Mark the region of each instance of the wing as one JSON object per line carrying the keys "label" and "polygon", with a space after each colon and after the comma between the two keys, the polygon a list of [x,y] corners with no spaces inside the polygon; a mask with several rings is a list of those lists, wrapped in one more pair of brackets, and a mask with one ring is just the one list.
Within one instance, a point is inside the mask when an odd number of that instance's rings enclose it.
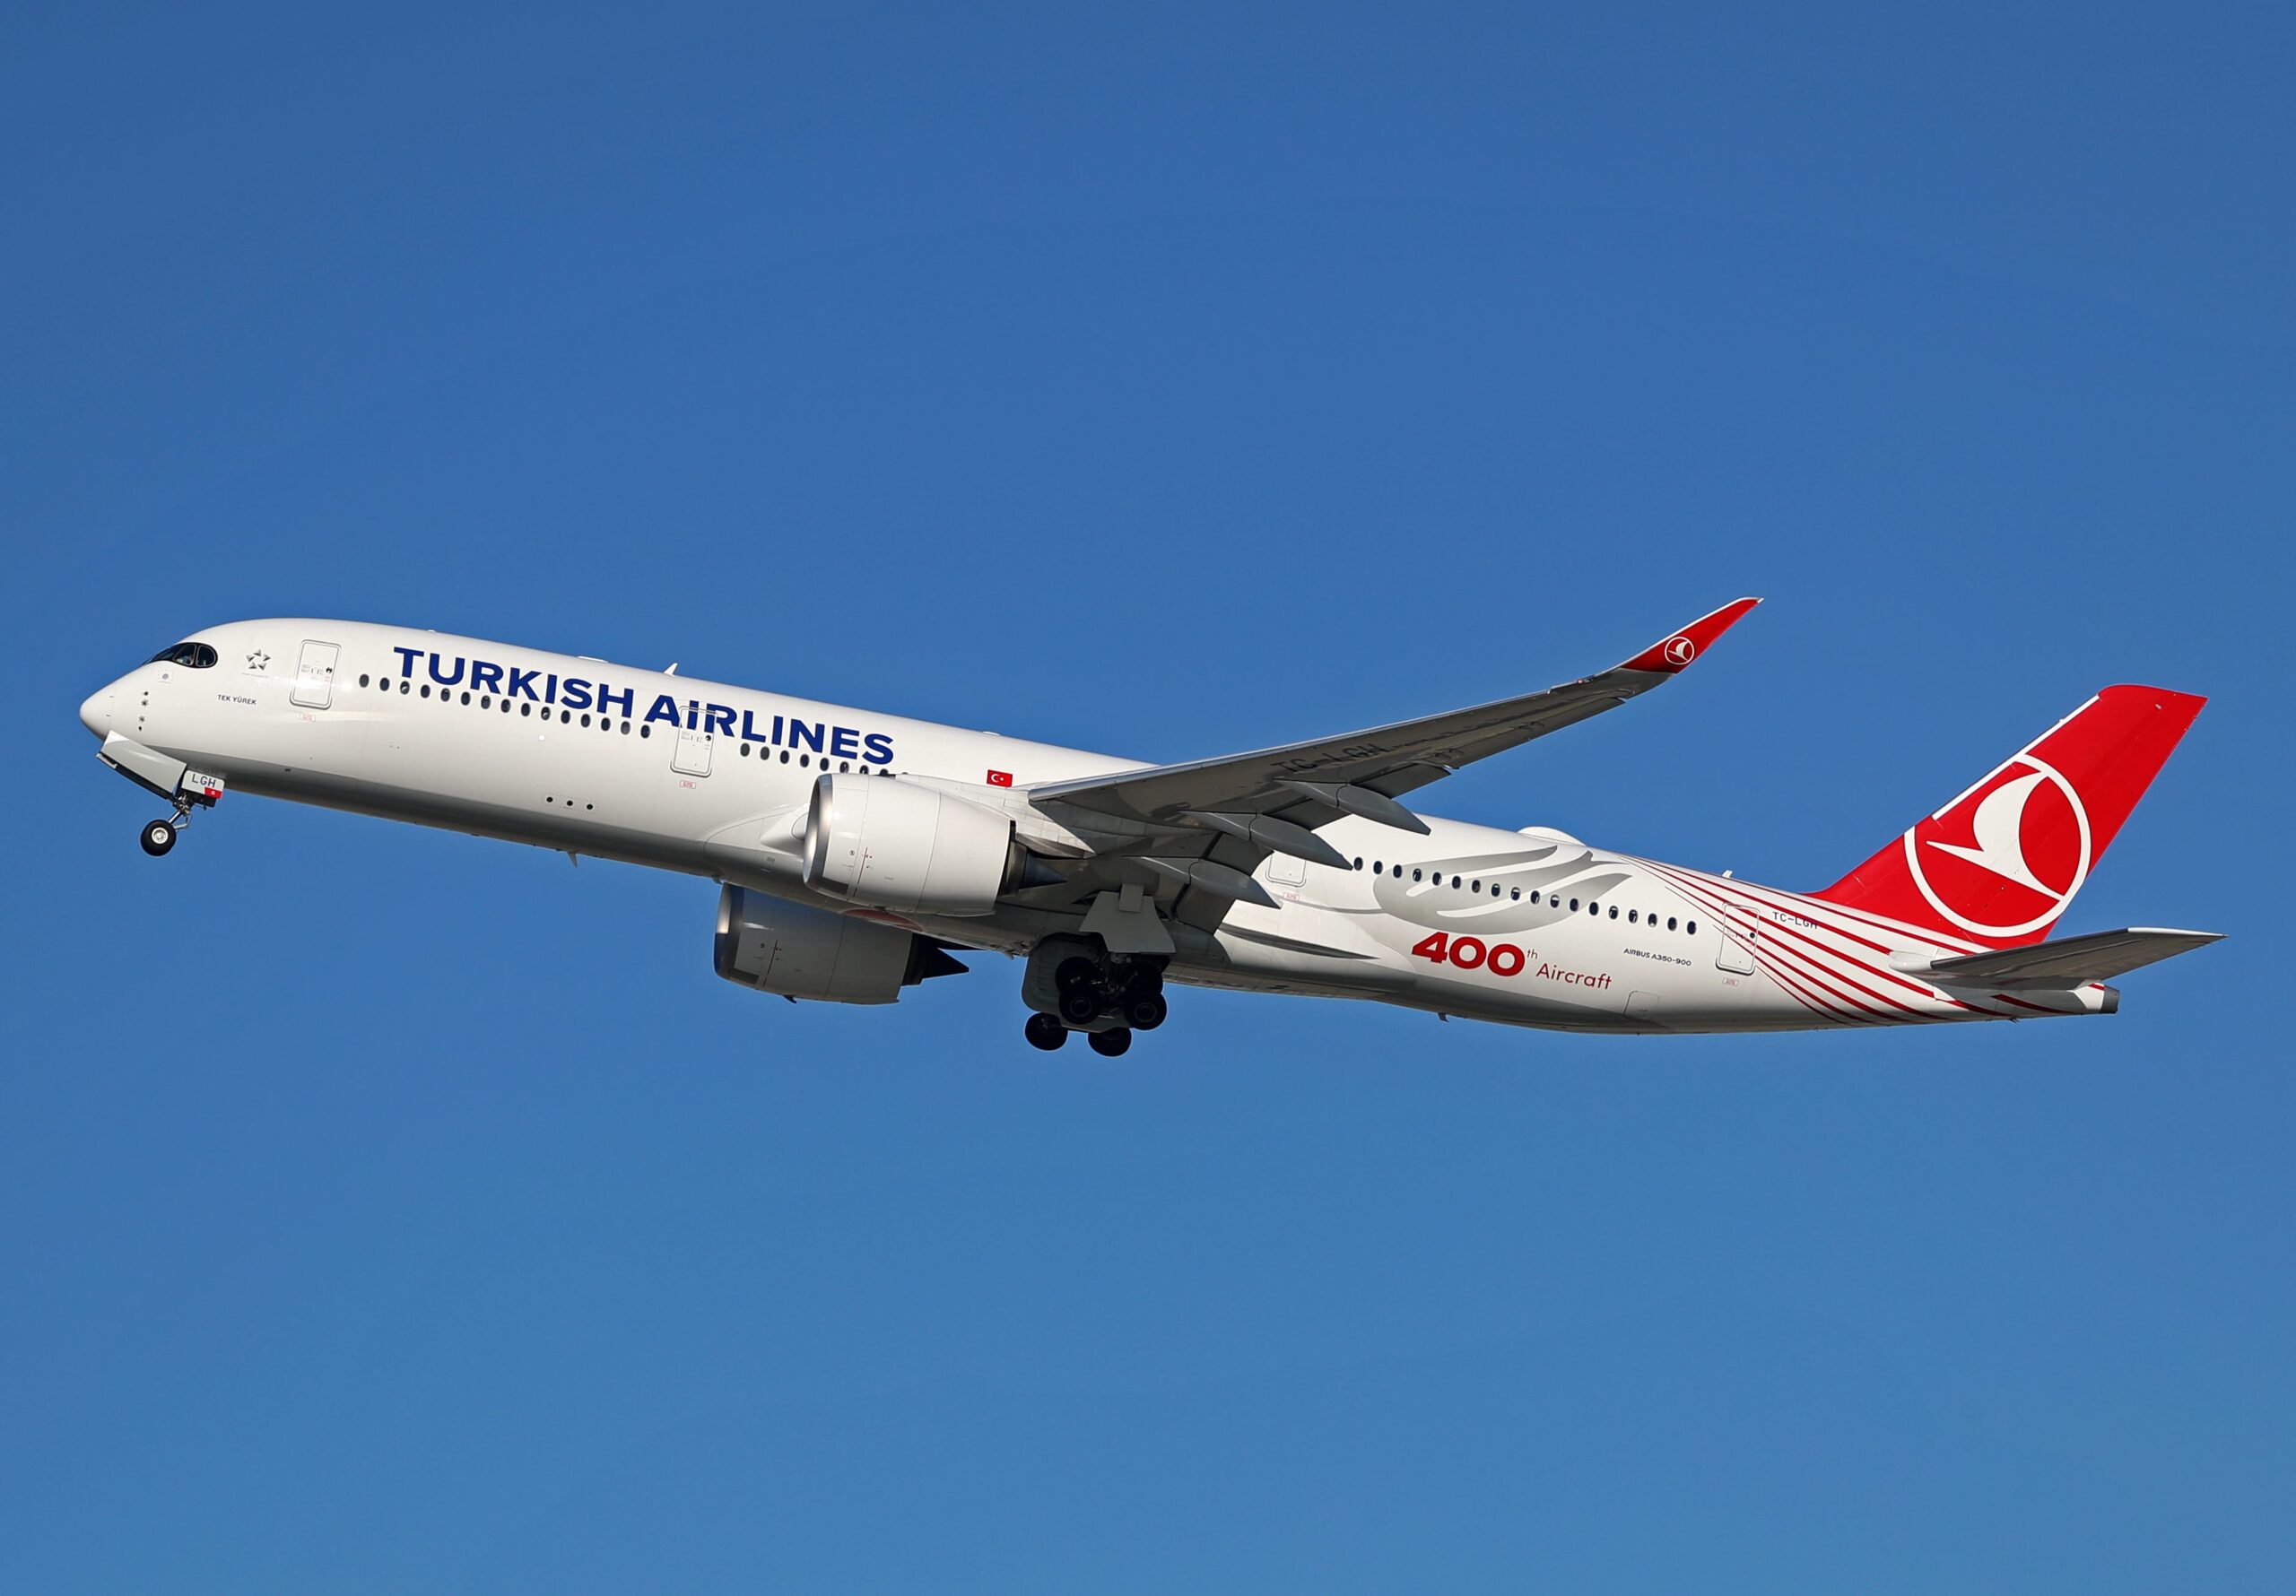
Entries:
{"label": "wing", "polygon": [[[1702,617],[1610,670],[1536,693],[1350,733],[1235,755],[1036,785],[1024,794],[1036,807],[1092,830],[1094,819],[1113,822],[1113,845],[1101,852],[1134,859],[1153,880],[1203,889],[1217,898],[1266,901],[1248,874],[1270,851],[1337,866],[1344,862],[1313,829],[1349,813],[1420,833],[1427,828],[1396,799],[1460,768],[1610,709],[1680,673],[1760,600],[1745,597]],[[1078,895],[1100,886],[1091,872],[1070,872]]]}
{"label": "wing", "polygon": [[[1608,671],[1544,691],[1346,734],[1240,754],[1035,785],[1027,790],[1034,801],[1057,800],[1113,816],[1152,821],[1189,811],[1264,812],[1300,808],[1308,798],[1294,784],[1335,788],[1351,786],[1392,799],[1455,770],[1612,708],[1678,674],[1759,601],[1747,597],[1713,612]],[[1327,820],[1348,808],[1336,802],[1322,803]]]}
{"label": "wing", "polygon": [[1939,984],[2004,989],[2022,986],[2073,987],[2107,979],[2222,939],[2222,934],[2159,928],[2131,928],[2086,934],[2019,948],[1930,960],[1919,971],[1926,978]]}

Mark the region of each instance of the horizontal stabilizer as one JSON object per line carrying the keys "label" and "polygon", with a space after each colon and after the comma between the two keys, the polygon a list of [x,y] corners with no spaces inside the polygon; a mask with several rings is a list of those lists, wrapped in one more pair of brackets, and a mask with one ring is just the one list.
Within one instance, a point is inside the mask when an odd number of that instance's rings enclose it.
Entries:
{"label": "horizontal stabilizer", "polygon": [[1933,983],[2001,989],[2021,986],[2074,987],[2101,981],[2222,939],[2222,933],[2157,928],[2130,928],[2092,933],[2021,947],[1928,961],[1918,972]]}

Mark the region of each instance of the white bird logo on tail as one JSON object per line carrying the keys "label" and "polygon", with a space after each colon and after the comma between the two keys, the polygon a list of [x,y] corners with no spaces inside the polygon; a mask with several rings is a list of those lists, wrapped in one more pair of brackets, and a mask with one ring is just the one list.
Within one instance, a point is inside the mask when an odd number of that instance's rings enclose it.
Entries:
{"label": "white bird logo on tail", "polygon": [[1971,821],[1974,847],[1931,840],[1927,846],[1971,863],[1990,872],[2052,898],[2059,894],[2035,877],[2023,854],[2022,834],[2024,809],[2034,789],[2047,778],[2038,770],[2002,785],[1979,802]]}
{"label": "white bird logo on tail", "polygon": [[[2084,880],[2092,860],[2092,837],[2089,818],[2075,789],[2061,773],[2028,752],[2011,761],[2024,769],[1979,798],[1970,820],[1970,845],[1955,844],[1919,836],[1923,826],[1904,834],[1903,850],[1916,886],[1932,907],[1955,926],[1977,935],[1995,938],[2022,935],[2044,928],[2062,914]],[[2047,906],[2032,917],[2009,924],[1975,917],[1978,903],[1962,907],[1948,903],[1928,879],[1920,858],[1923,848],[1935,849],[2047,898]],[[2046,782],[2064,794],[2077,828],[2076,851],[2072,879],[2060,888],[2046,883],[2036,875],[2025,854],[2022,837],[2025,811],[2036,790]]]}

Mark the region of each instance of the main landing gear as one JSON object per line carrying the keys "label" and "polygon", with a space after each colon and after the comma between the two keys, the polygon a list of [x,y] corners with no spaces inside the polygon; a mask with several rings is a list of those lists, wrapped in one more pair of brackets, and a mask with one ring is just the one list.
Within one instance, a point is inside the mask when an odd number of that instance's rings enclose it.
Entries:
{"label": "main landing gear", "polygon": [[[1056,1051],[1064,1045],[1070,1033],[1069,1028],[1055,1016],[1038,1014],[1031,1017],[1024,1026],[1024,1037],[1033,1046],[1045,1051]],[[1127,1028],[1113,1027],[1109,1028],[1086,1032],[1088,1045],[1096,1053],[1106,1057],[1121,1056],[1131,1045],[1132,1031]]]}
{"label": "main landing gear", "polygon": [[[1024,1037],[1034,1047],[1049,1052],[1064,1045],[1071,1030],[1083,1030],[1091,1049],[1104,1057],[1120,1057],[1130,1046],[1134,1031],[1152,1030],[1163,1023],[1168,1012],[1160,967],[1145,959],[1115,959],[1078,950],[1060,958],[1053,969],[1053,1011],[1033,1013],[1024,1026]],[[1029,998],[1032,1003],[1043,1004],[1041,987]]]}

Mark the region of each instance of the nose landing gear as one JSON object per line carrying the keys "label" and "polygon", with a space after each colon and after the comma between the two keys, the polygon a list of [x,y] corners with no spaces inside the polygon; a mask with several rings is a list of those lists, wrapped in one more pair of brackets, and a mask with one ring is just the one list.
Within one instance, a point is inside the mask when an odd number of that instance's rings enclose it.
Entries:
{"label": "nose landing gear", "polygon": [[194,771],[168,756],[112,733],[99,754],[103,763],[171,804],[171,816],[147,823],[141,831],[138,842],[147,855],[157,858],[172,850],[195,806],[210,809],[222,797],[225,783],[221,776]]}
{"label": "nose landing gear", "polygon": [[171,817],[154,820],[144,826],[140,835],[141,846],[147,854],[155,858],[165,855],[175,845],[180,829],[187,821],[191,810],[190,802],[178,796]]}

